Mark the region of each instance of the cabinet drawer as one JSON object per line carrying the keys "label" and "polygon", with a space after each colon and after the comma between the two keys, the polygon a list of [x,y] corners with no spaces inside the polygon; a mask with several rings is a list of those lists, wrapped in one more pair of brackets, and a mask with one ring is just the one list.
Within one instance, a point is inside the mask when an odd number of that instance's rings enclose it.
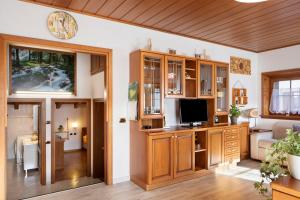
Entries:
{"label": "cabinet drawer", "polygon": [[234,140],[238,140],[239,138],[238,134],[237,133],[231,134],[233,133],[229,134],[225,134],[225,143],[227,141]]}
{"label": "cabinet drawer", "polygon": [[230,155],[237,154],[241,153],[239,151],[239,148],[237,147],[232,147],[230,148],[225,148],[225,156]]}
{"label": "cabinet drawer", "polygon": [[225,142],[225,148],[239,147],[239,141],[237,140],[233,140]]}

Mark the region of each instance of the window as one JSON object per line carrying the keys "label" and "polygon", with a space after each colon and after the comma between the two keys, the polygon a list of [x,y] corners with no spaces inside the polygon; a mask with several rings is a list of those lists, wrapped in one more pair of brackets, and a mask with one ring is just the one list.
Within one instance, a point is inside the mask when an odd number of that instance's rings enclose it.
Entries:
{"label": "window", "polygon": [[276,81],[273,83],[272,96],[271,94],[270,106],[269,108],[271,113],[280,114],[285,114],[300,115],[300,80],[286,80],[282,81]]}
{"label": "window", "polygon": [[288,119],[296,119],[300,120],[300,67],[299,69],[285,70],[281,71],[271,72],[262,73],[262,117],[265,118]]}

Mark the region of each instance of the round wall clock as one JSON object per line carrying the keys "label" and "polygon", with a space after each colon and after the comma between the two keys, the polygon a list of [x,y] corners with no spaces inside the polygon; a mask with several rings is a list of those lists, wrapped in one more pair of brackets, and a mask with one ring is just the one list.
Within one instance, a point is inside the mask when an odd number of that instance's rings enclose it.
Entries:
{"label": "round wall clock", "polygon": [[51,13],[48,18],[48,28],[51,33],[56,37],[60,39],[70,39],[74,37],[75,36],[78,29],[77,23],[76,22],[74,18],[69,14],[65,12],[61,11],[56,11],[52,13]]}

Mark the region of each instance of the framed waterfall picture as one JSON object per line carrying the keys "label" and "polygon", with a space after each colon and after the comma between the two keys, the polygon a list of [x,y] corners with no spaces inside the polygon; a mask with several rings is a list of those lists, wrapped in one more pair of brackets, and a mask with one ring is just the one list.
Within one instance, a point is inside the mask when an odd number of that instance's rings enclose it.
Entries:
{"label": "framed waterfall picture", "polygon": [[10,46],[9,64],[10,64],[9,76],[10,86],[10,94],[17,93],[28,93],[71,94],[76,95],[76,53],[57,51],[56,50],[40,49],[28,47],[14,46]]}

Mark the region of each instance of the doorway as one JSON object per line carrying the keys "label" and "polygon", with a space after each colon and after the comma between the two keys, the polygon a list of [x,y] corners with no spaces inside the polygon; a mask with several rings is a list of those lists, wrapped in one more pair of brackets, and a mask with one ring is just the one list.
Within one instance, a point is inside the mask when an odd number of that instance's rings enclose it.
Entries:
{"label": "doorway", "polygon": [[45,124],[46,110],[45,99],[11,99],[13,98],[7,100],[7,112],[8,116],[7,131],[7,163],[6,167],[7,169],[7,178],[9,199],[19,199],[25,196],[32,196],[28,193],[34,193],[34,188],[46,184],[46,160],[45,137]]}
{"label": "doorway", "polygon": [[[0,105],[0,112],[3,115],[0,119],[0,166],[0,177],[6,177],[7,170],[6,165],[6,142],[7,114],[7,81],[9,77],[7,72],[9,63],[7,57],[9,50],[9,45],[17,45],[32,46],[42,48],[49,48],[62,50],[100,55],[105,55],[107,58],[107,62],[104,69],[105,73],[105,96],[104,101],[105,111],[105,139],[104,143],[105,160],[105,184],[112,184],[112,50],[108,49],[90,46],[45,40],[19,36],[12,35],[0,34]],[[0,179],[0,199],[6,199],[7,179],[3,178],[4,179]],[[46,143],[51,146],[50,142],[43,138],[42,146],[46,147]]]}
{"label": "doorway", "polygon": [[[51,141],[53,141],[51,144],[51,182],[53,183],[64,180],[71,180],[78,183],[81,177],[91,177],[91,103],[90,99],[52,99],[51,108]],[[76,185],[72,186],[76,188]]]}
{"label": "doorway", "polygon": [[105,166],[104,162],[105,158],[104,145],[104,137],[105,127],[104,125],[105,121],[104,117],[105,113],[104,106],[104,100],[102,99],[94,99],[93,102],[93,177],[95,178],[99,178],[102,180],[106,179],[105,178]]}

